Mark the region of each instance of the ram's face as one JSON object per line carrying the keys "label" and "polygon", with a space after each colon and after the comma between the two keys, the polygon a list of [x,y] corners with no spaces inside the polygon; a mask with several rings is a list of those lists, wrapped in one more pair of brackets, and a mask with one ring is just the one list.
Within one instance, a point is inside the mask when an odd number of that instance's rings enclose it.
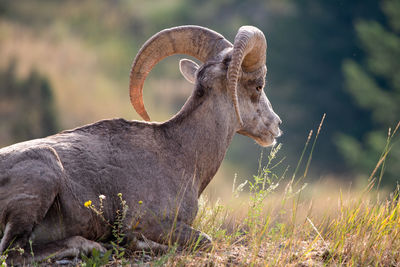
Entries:
{"label": "ram's face", "polygon": [[[240,114],[243,122],[243,126],[238,126],[237,133],[253,138],[259,145],[264,146],[274,145],[275,141],[282,133],[279,127],[281,120],[278,115],[274,112],[270,103],[263,89],[265,84],[266,69],[264,65],[257,71],[253,73],[247,73],[241,72],[237,88]],[[206,90],[216,92],[216,95],[223,96],[224,101],[219,101],[215,104],[220,106],[218,110],[224,110],[231,113],[231,116],[235,122],[236,118],[233,102],[228,88],[227,73],[231,58],[231,54],[227,53],[221,61],[217,61],[209,62],[200,67],[195,63],[189,60],[185,59],[180,62],[180,68],[181,72],[186,79],[192,83],[197,84],[197,86],[203,90],[197,90],[198,92]],[[212,100],[217,102],[217,99]]]}
{"label": "ram's face", "polygon": [[238,133],[251,137],[261,146],[267,146],[275,144],[275,139],[281,135],[282,133],[279,126],[282,122],[278,115],[273,110],[271,104],[264,91],[266,69],[264,67],[260,74],[256,75],[247,74],[243,73],[237,87],[240,111],[243,123],[243,126],[238,131]]}

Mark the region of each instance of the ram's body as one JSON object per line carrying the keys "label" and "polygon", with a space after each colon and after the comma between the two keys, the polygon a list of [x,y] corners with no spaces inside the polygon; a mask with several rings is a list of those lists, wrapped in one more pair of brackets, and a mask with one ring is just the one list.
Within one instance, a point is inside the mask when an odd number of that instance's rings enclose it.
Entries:
{"label": "ram's body", "polygon": [[[116,210],[121,209],[121,200],[117,196],[120,192],[129,208],[124,222],[124,229],[129,241],[138,233],[153,241],[165,243],[166,238],[183,246],[191,240],[200,239],[200,245],[211,245],[208,237],[190,226],[197,214],[197,199],[218,170],[233,136],[237,132],[250,136],[263,145],[270,145],[279,134],[280,119],[273,111],[262,89],[265,76],[264,56],[260,56],[262,62],[255,70],[248,73],[237,71],[234,100],[228,89],[230,81],[227,73],[230,61],[235,62],[235,51],[228,42],[216,52],[211,61],[199,68],[195,63],[186,61],[181,64],[181,71],[189,81],[195,82],[195,89],[181,111],[166,123],[155,123],[128,121],[122,119],[106,120],[44,138],[21,143],[0,149],[0,230],[3,234],[0,246],[0,254],[11,245],[27,248],[28,240],[32,241],[36,251],[44,257],[56,253],[60,257],[88,253],[92,248],[105,249],[94,240],[106,240],[112,237],[110,228],[99,215],[84,206],[85,201],[91,200],[96,207],[100,208],[99,195],[105,195],[103,216],[112,224],[115,220]],[[148,113],[140,109],[140,102],[132,104],[145,119]],[[146,44],[133,66],[140,65],[140,55],[146,53]],[[141,98],[140,94],[131,91],[131,96],[135,96]],[[161,56],[146,67],[151,68]],[[144,81],[140,66],[138,76]],[[16,259],[18,255],[12,255],[11,259]]]}
{"label": "ram's body", "polygon": [[[30,214],[29,218],[22,214],[21,218],[26,218],[35,225],[40,224],[33,232],[33,241],[48,242],[47,238],[56,240],[77,235],[93,240],[100,238],[106,234],[100,226],[104,224],[101,219],[83,205],[85,201],[92,200],[98,207],[98,195],[105,195],[106,218],[112,220],[120,204],[116,195],[121,192],[133,212],[138,209],[151,210],[154,214],[161,215],[165,212],[175,212],[178,199],[182,203],[179,219],[190,224],[194,217],[198,192],[197,187],[192,187],[193,183],[198,183],[194,161],[186,150],[190,148],[198,152],[193,143],[184,144],[168,137],[168,132],[160,126],[122,120],[107,120],[46,138],[21,143],[0,150],[0,167],[3,171],[0,175],[0,221],[4,229],[8,215],[15,210],[21,209],[24,213],[30,210],[38,210],[41,214]],[[59,221],[50,218],[43,218],[47,214],[52,218],[53,212],[47,212],[49,203],[53,203],[54,212],[61,212]],[[55,200],[62,202],[62,210],[58,210]],[[46,196],[46,205],[36,195]],[[217,155],[218,151],[214,150],[208,159],[215,160],[212,155]],[[46,225],[48,219],[50,224],[57,223],[57,227]],[[36,208],[43,204],[43,210]],[[40,234],[36,234],[37,231],[44,231]],[[54,228],[54,233],[48,230]],[[213,173],[207,175],[212,177]],[[140,200],[143,204],[139,205]]]}

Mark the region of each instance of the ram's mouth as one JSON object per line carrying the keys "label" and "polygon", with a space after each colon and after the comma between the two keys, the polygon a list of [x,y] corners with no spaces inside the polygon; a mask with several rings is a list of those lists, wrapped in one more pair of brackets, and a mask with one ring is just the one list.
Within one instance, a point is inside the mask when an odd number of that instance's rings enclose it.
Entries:
{"label": "ram's mouth", "polygon": [[252,138],[261,146],[265,147],[272,146],[276,144],[276,137],[277,139],[280,135],[280,133],[275,133],[275,134],[271,131],[266,131],[265,134],[258,136]]}
{"label": "ram's mouth", "polygon": [[280,137],[281,135],[282,137],[282,132],[278,127],[277,131],[268,130],[268,133],[275,139]]}
{"label": "ram's mouth", "polygon": [[276,144],[276,139],[280,137],[282,134],[282,132],[278,127],[275,131],[270,129],[264,129],[263,131],[256,134],[247,132],[245,131],[238,131],[238,133],[249,137],[256,141],[260,146],[267,147]]}
{"label": "ram's mouth", "polygon": [[276,143],[276,139],[280,137],[282,135],[282,131],[278,128],[278,129],[274,131],[272,130],[267,130],[264,135],[261,136],[255,139],[258,144],[264,147],[265,147],[277,144]]}

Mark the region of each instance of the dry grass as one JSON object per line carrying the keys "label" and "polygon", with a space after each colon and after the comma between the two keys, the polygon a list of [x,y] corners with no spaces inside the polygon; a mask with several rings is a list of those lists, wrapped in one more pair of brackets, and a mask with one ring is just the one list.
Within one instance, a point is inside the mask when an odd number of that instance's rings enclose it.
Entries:
{"label": "dry grass", "polygon": [[211,203],[205,199],[201,200],[200,210],[194,226],[212,236],[214,243],[212,252],[190,251],[177,252],[173,247],[168,254],[161,255],[144,254],[136,252],[129,262],[146,263],[152,266],[314,266],[400,266],[400,205],[397,192],[393,194],[352,189],[330,179],[310,186],[302,191],[291,194],[286,190],[273,192],[263,201],[262,210],[258,210],[257,204],[254,200],[252,194],[244,194],[238,198],[234,197],[228,200]]}

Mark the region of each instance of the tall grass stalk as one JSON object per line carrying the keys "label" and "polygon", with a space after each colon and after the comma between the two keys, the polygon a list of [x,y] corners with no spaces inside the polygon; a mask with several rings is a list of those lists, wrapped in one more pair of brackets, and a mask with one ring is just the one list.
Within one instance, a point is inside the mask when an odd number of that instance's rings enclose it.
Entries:
{"label": "tall grass stalk", "polygon": [[378,181],[377,187],[378,191],[379,189],[384,172],[384,168],[386,159],[388,155],[394,144],[392,142],[394,137],[395,137],[398,130],[400,126],[400,121],[399,121],[396,126],[393,132],[391,132],[391,128],[388,129],[388,133],[385,146],[382,152],[378,162],[376,165],[369,178],[369,180],[372,180],[375,174],[380,167],[381,167],[381,169]]}

